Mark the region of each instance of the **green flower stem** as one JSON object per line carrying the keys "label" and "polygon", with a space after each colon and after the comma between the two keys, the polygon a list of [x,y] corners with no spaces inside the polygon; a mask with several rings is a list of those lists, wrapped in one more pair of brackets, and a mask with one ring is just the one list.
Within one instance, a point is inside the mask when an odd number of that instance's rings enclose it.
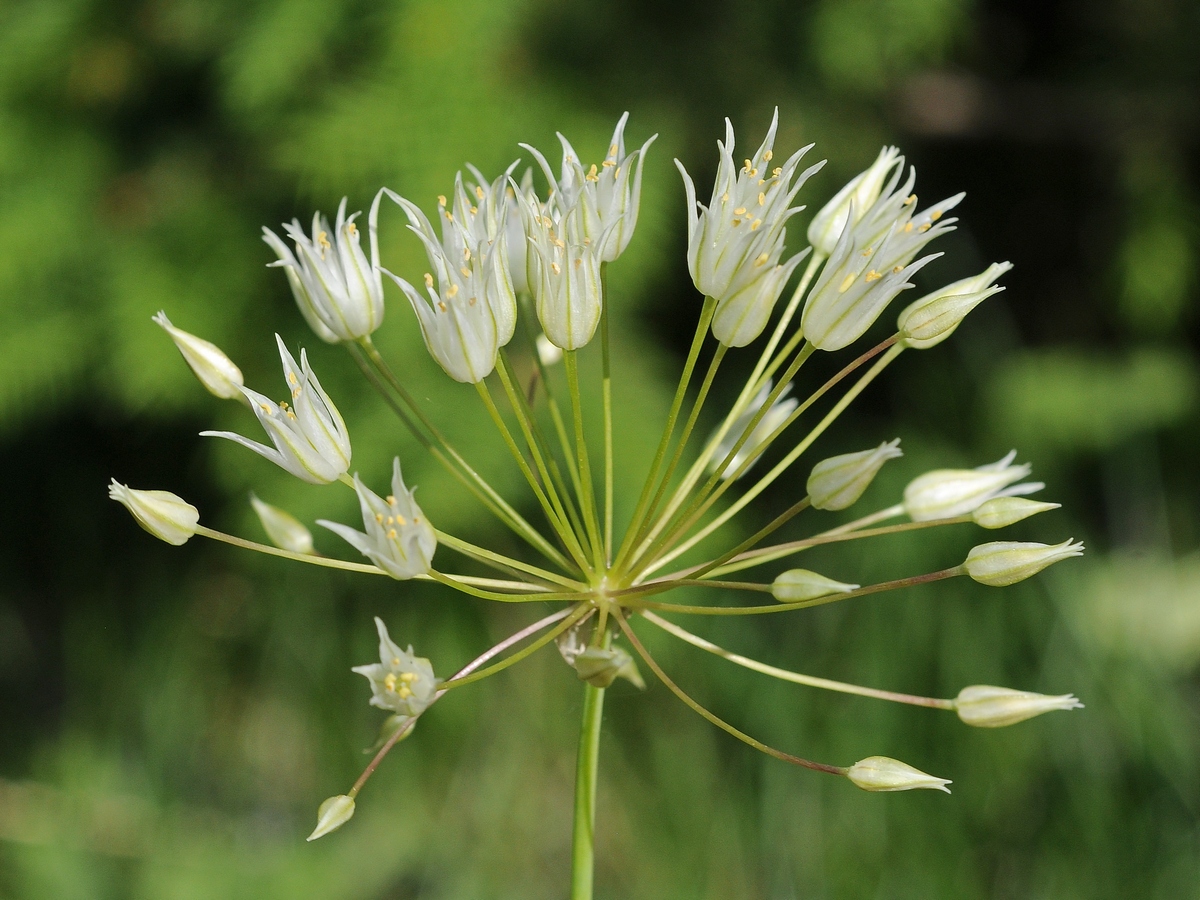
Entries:
{"label": "green flower stem", "polygon": [[[600,739],[605,689],[585,683],[577,763],[574,804],[574,820],[572,840],[572,871],[570,900],[592,900],[594,881],[594,844],[595,804],[598,778]],[[603,645],[606,649],[611,643],[611,635],[606,629],[603,633]]]}
{"label": "green flower stem", "polygon": [[478,561],[504,572],[533,576],[549,584],[561,586],[573,591],[586,589],[584,584],[567,577],[486,549],[444,532],[434,529],[439,543]]}
{"label": "green flower stem", "polygon": [[472,585],[456,576],[450,575],[430,569],[429,578],[462,593],[482,599],[504,602],[576,601],[588,596],[583,592],[576,591],[562,592],[504,593],[489,591]]}
{"label": "green flower stem", "polygon": [[491,512],[515,533],[557,565],[565,569],[571,568],[566,558],[512,507],[443,439],[443,443],[454,462],[419,428],[392,396],[363,356],[363,349],[350,343],[348,348],[357,365],[373,386],[413,435],[451,475],[459,481]]}
{"label": "green flower stem", "polygon": [[726,650],[648,611],[642,611],[643,618],[682,640],[748,669],[786,681],[812,687],[848,694],[918,706],[950,710],[955,708],[955,700],[930,698],[870,688],[797,673],[771,666]]}
{"label": "green flower stem", "polygon": [[708,721],[740,740],[768,755],[788,763],[810,769],[837,775],[845,775],[844,768],[815,762],[776,749],[748,735],[721,719],[694,700],[673,682],[651,657],[623,616],[617,611],[615,617],[631,644],[647,665],[663,683],[666,687],[688,706]]}
{"label": "green flower stem", "polygon": [[499,411],[496,407],[485,382],[481,381],[475,384],[478,393],[509,451],[541,505],[549,523],[579,567],[585,571],[591,571],[586,557],[576,535],[570,526],[560,502],[552,502],[543,489],[542,484],[534,474]]}
{"label": "green flower stem", "polygon": [[[707,575],[718,576],[774,561],[815,546],[844,541],[875,537],[952,524],[960,524],[973,521],[969,515],[951,518],[918,522],[909,522],[869,529],[865,528],[854,530],[835,529],[809,538],[755,549],[732,557],[731,561],[709,571]],[[693,570],[686,570],[679,574],[692,576]]]}
{"label": "green flower stem", "polygon": [[[561,620],[570,614],[572,610],[566,609],[552,614],[511,635],[489,649],[458,671],[451,680],[466,676],[497,655],[557,621]],[[352,799],[356,797],[383,759],[398,742],[414,727],[417,716],[407,720],[388,740],[379,750],[348,792],[348,796]],[[438,701],[446,692],[444,685],[435,695],[429,706]]]}
{"label": "green flower stem", "polygon": [[386,574],[383,570],[371,564],[355,563],[322,556],[298,553],[248,540],[214,530],[202,525],[196,525],[195,532],[199,535],[245,549],[253,550],[265,554],[325,567],[366,574]]}
{"label": "green flower stem", "polygon": [[[702,578],[709,572],[743,552],[754,547],[789,521],[795,516],[809,507],[811,499],[806,495],[754,534],[714,560],[705,564],[690,576],[694,578]],[[725,517],[720,515],[714,523],[722,522]],[[697,537],[706,533],[706,528]]]}
{"label": "green flower stem", "polygon": [[[831,594],[805,601],[748,607],[693,606],[646,600],[631,596],[622,596],[622,604],[632,609],[651,609],[675,613],[726,616],[772,614],[813,607],[942,580],[964,574],[965,570],[961,565],[928,574],[879,583],[848,592]],[[676,585],[683,582],[668,583],[668,589]]]}
{"label": "green flower stem", "polygon": [[584,430],[581,393],[579,388],[577,351],[567,350],[563,353],[575,433],[575,446],[582,490],[579,499],[593,552],[596,573],[605,570],[604,553],[600,533],[600,526],[597,516],[596,500]]}
{"label": "green flower stem", "polygon": [[521,661],[552,641],[579,622],[584,620],[594,613],[594,607],[585,604],[581,604],[573,610],[554,628],[514,654],[493,665],[466,675],[457,676],[442,684],[440,690],[445,691],[487,678]]}
{"label": "green flower stem", "polygon": [[635,534],[640,531],[653,490],[681,408],[701,348],[706,337],[716,306],[715,298],[706,297],[693,339],[656,453],[630,524],[616,557],[613,568],[618,572],[623,571],[625,560],[634,545]]}
{"label": "green flower stem", "polygon": [[605,568],[611,566],[613,546],[613,515],[614,469],[612,399],[609,310],[609,301],[607,285],[607,262],[602,262],[600,267],[602,308],[601,313],[602,391],[604,442],[604,552]]}

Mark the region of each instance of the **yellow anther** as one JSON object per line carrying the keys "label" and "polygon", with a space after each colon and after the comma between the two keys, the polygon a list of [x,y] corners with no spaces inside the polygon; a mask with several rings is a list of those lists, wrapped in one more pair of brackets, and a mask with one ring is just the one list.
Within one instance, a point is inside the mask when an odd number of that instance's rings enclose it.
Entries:
{"label": "yellow anther", "polygon": [[285,412],[288,408],[288,403],[282,400],[279,404],[280,409],[284,410]]}
{"label": "yellow anther", "polygon": [[601,165],[606,168],[614,167],[616,164],[614,161],[605,159]]}
{"label": "yellow anther", "polygon": [[762,157],[763,161],[768,162],[773,158],[773,151],[769,149],[763,153]]}
{"label": "yellow anther", "polygon": [[758,196],[758,204],[761,206],[765,205],[766,196],[764,192],[760,192]]}
{"label": "yellow anther", "polygon": [[782,167],[777,167],[772,170],[772,175],[777,178],[782,175]]}
{"label": "yellow anther", "polygon": [[619,178],[621,171],[621,167],[619,166],[615,169],[614,174],[614,179]]}
{"label": "yellow anther", "polygon": [[932,227],[932,223],[924,223],[918,227],[918,231],[922,233],[928,231]]}
{"label": "yellow anther", "polygon": [[433,276],[429,273],[424,273],[424,282],[428,288],[433,288]]}
{"label": "yellow anther", "polygon": [[474,306],[477,302],[477,297],[473,296],[469,298],[468,303],[469,306]]}
{"label": "yellow anther", "polygon": [[903,231],[906,233],[910,233],[913,229],[913,223],[910,221],[905,224]]}
{"label": "yellow anther", "polygon": [[411,685],[417,678],[416,672],[404,672],[399,675],[399,680]]}
{"label": "yellow anther", "polygon": [[287,417],[295,421],[297,418],[294,412],[289,409],[286,413]]}
{"label": "yellow anther", "polygon": [[750,169],[748,174],[749,174],[751,178],[755,178],[759,176],[759,171],[756,167]]}
{"label": "yellow anther", "polygon": [[414,517],[413,522],[415,524],[419,524],[420,522],[420,518],[418,517]]}
{"label": "yellow anther", "polygon": [[750,172],[753,167],[751,160],[747,158],[744,160],[743,171]]}
{"label": "yellow anther", "polygon": [[753,231],[757,229],[762,223],[762,219],[761,218],[757,219],[754,219],[750,227],[750,230]]}
{"label": "yellow anther", "polygon": [[581,258],[576,258],[574,261],[574,265],[576,269],[579,269],[583,262]]}
{"label": "yellow anther", "polygon": [[553,241],[554,245],[561,249],[566,247],[565,241],[560,238],[555,238]]}
{"label": "yellow anther", "polygon": [[396,523],[403,527],[403,526],[407,525],[406,519],[401,515],[398,512],[395,517]]}
{"label": "yellow anther", "polygon": [[728,192],[724,192],[721,197],[721,203],[725,203],[729,202],[729,196]]}
{"label": "yellow anther", "polygon": [[769,254],[764,252],[755,259],[754,264],[757,268],[763,265],[769,260]]}
{"label": "yellow anther", "polygon": [[329,241],[327,232],[322,230],[318,233],[317,242],[321,247],[327,249],[331,247],[331,245]]}
{"label": "yellow anther", "polygon": [[876,270],[872,269],[866,275],[864,279],[867,283],[871,283],[880,279],[884,276]]}
{"label": "yellow anther", "polygon": [[385,677],[384,682],[385,688],[390,692],[395,692],[396,688],[397,678],[396,674],[389,672]]}
{"label": "yellow anther", "polygon": [[396,690],[397,696],[401,699],[406,699],[412,695],[411,689],[406,685],[402,685]]}
{"label": "yellow anther", "polygon": [[740,216],[744,215],[748,210],[744,207],[739,207],[734,210],[734,214]]}
{"label": "yellow anther", "polygon": [[389,506],[395,506],[397,501],[394,495],[387,495],[386,500]]}
{"label": "yellow anther", "polygon": [[471,270],[465,266],[459,268],[461,273],[465,278],[471,277]]}
{"label": "yellow anther", "polygon": [[903,271],[904,267],[901,265],[895,265],[892,270],[893,274],[899,274]]}
{"label": "yellow anther", "polygon": [[477,185],[476,184],[474,192],[479,200],[482,200],[486,197],[485,192],[481,186]]}
{"label": "yellow anther", "polygon": [[741,224],[741,218],[734,218],[731,224],[735,227]]}
{"label": "yellow anther", "polygon": [[872,247],[868,247],[860,254],[865,258],[871,256],[874,251]]}
{"label": "yellow anther", "polygon": [[375,521],[376,519],[377,523],[382,523],[384,519],[384,515],[376,513],[375,517]]}
{"label": "yellow anther", "polygon": [[391,540],[397,540],[397,531],[393,528],[387,531],[387,538]]}
{"label": "yellow anther", "polygon": [[260,407],[266,415],[270,415],[274,412],[271,406],[265,403],[261,403]]}
{"label": "yellow anther", "polygon": [[914,194],[910,194],[904,201],[904,205],[911,205],[917,201],[917,196]]}
{"label": "yellow anther", "polygon": [[617,155],[619,150],[618,145],[615,143],[610,146],[608,153],[608,156],[613,157]]}
{"label": "yellow anther", "polygon": [[464,261],[469,261],[471,258],[471,253],[470,248],[464,247],[463,252]]}
{"label": "yellow anther", "polygon": [[357,228],[356,223],[350,222],[345,225],[347,233],[351,236],[357,235]]}
{"label": "yellow anther", "polygon": [[854,283],[856,276],[853,274],[848,274],[839,287],[839,293],[843,293],[850,288],[850,286]]}
{"label": "yellow anther", "polygon": [[597,167],[594,163],[590,168],[585,178],[589,181],[594,182],[598,181]]}
{"label": "yellow anther", "polygon": [[455,222],[453,214],[446,210],[444,210],[444,214],[448,222]]}
{"label": "yellow anther", "polygon": [[561,267],[556,263],[551,263],[551,268],[554,274],[557,275],[561,274]]}
{"label": "yellow anther", "polygon": [[451,284],[451,286],[447,289],[446,294],[446,298],[452,299],[456,296],[459,290],[458,286],[455,284]]}
{"label": "yellow anther", "polygon": [[936,221],[944,214],[939,210],[935,210],[930,213],[929,217],[931,221]]}
{"label": "yellow anther", "polygon": [[439,300],[437,304],[438,308],[443,312],[447,312],[447,307],[445,303]]}
{"label": "yellow anther", "polygon": [[397,657],[393,657],[390,664],[394,667],[398,667],[401,663],[401,660]]}
{"label": "yellow anther", "polygon": [[445,207],[447,204],[447,199],[445,195],[438,195],[437,199],[439,207]]}
{"label": "yellow anther", "polygon": [[287,380],[289,384],[296,385],[299,383],[297,377],[293,371],[289,371],[287,374]]}
{"label": "yellow anther", "polygon": [[297,387],[292,390],[292,395],[293,401],[297,399],[301,396],[302,390],[298,387]]}

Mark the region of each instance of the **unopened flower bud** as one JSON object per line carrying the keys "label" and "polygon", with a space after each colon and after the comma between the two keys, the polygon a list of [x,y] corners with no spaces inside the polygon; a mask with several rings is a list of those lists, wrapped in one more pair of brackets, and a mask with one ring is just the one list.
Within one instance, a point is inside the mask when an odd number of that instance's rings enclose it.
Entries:
{"label": "unopened flower bud", "polygon": [[347,795],[336,795],[325,800],[320,806],[318,812],[318,822],[316,827],[306,840],[311,842],[339,828],[353,817],[355,810],[355,800]]}
{"label": "unopened flower bud", "polygon": [[439,682],[428,659],[415,657],[411,645],[407,651],[402,650],[390,638],[385,624],[376,616],[375,621],[378,630],[380,663],[353,667],[351,671],[361,674],[369,680],[372,690],[371,705],[413,718],[421,714],[436,697]]}
{"label": "unopened flower bud", "polygon": [[[807,232],[808,240],[813,247],[827,255],[833,252],[842,233],[847,226],[853,227],[866,211],[876,202],[893,167],[903,167],[904,160],[896,147],[883,147],[872,165],[849,182],[813,217]],[[851,220],[852,208],[856,217]]]}
{"label": "unopened flower bud", "polygon": [[973,522],[986,529],[998,529],[1015,523],[1039,513],[1059,508],[1062,504],[1036,501],[1020,497],[1005,496],[994,498],[985,502],[972,513]]}
{"label": "unopened flower bud", "polygon": [[1025,580],[1060,560],[1082,555],[1084,548],[1082,543],[1069,539],[1055,546],[1033,542],[992,542],[977,546],[970,551],[964,564],[967,574],[975,581],[985,585],[1003,587]]}
{"label": "unopened flower bud", "polygon": [[163,328],[172,339],[182,356],[207,391],[221,399],[240,399],[243,382],[242,372],[215,344],[175,327],[167,317],[164,311],[159,311],[151,320]]}
{"label": "unopened flower bud", "polygon": [[294,553],[309,554],[314,552],[313,538],[310,531],[297,519],[285,511],[262,501],[252,493],[250,497],[252,506],[271,542],[277,547]]}
{"label": "unopened flower bud", "polygon": [[849,507],[860,498],[886,461],[903,456],[899,448],[899,438],[889,442],[884,442],[874,449],[836,456],[818,462],[812,470],[806,485],[811,504],[815,509],[840,510]]}
{"label": "unopened flower bud", "polygon": [[640,689],[645,689],[645,684],[633,659],[627,652],[619,648],[589,647],[575,654],[572,664],[580,679],[596,687],[607,688],[619,677],[625,678]]}
{"label": "unopened flower bud", "polygon": [[946,786],[952,781],[932,776],[902,762],[888,757],[876,756],[861,760],[846,770],[846,776],[856,785],[864,790],[880,792],[919,789],[935,789],[950,793]]}
{"label": "unopened flower bud", "polygon": [[126,507],[141,527],[159,539],[176,546],[183,544],[195,534],[199,516],[197,509],[175,494],[164,491],[132,489],[113,480],[109,487],[109,496]]}
{"label": "unopened flower bud", "polygon": [[1074,695],[1046,695],[987,685],[975,685],[963,688],[954,702],[958,716],[966,724],[977,727],[1004,727],[1051,711],[1084,708]]}
{"label": "unopened flower bud", "polygon": [[931,471],[916,478],[904,489],[904,509],[913,521],[926,521],[969,514],[989,500],[999,496],[1011,496],[1035,492],[1045,486],[1040,483],[1013,484],[1029,474],[1031,467],[1027,464],[1011,465],[1015,455],[1014,451],[995,463],[966,470],[951,469]]}
{"label": "unopened flower bud", "polygon": [[562,360],[563,354],[563,350],[550,341],[543,332],[536,337],[536,351],[542,365],[548,367],[553,365]]}
{"label": "unopened flower bud", "polygon": [[953,333],[968,313],[990,296],[1005,289],[992,283],[1012,267],[1009,262],[992,264],[984,273],[956,282],[923,297],[906,307],[899,316],[897,325],[901,338],[907,346],[919,349],[926,349],[941,343]]}
{"label": "unopened flower bud", "polygon": [[806,569],[793,569],[784,572],[777,576],[772,585],[771,592],[775,599],[784,603],[798,603],[837,593],[849,593],[858,589],[861,585],[838,582]]}

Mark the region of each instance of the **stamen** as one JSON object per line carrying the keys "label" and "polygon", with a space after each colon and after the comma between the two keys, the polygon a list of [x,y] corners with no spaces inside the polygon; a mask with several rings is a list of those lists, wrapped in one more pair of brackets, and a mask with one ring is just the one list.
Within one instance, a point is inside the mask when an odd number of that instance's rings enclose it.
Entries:
{"label": "stamen", "polygon": [[357,235],[357,227],[355,222],[350,222],[345,225],[348,235],[353,236]]}
{"label": "stamen", "polygon": [[913,229],[913,223],[910,221],[905,224],[903,231],[906,233],[910,233]]}
{"label": "stamen", "polygon": [[893,274],[899,274],[903,271],[904,267],[901,265],[897,265],[892,269]]}
{"label": "stamen", "polygon": [[761,206],[765,205],[766,197],[765,192],[760,192],[758,196],[758,204]]}
{"label": "stamen", "polygon": [[452,299],[458,294],[459,289],[457,284],[453,284],[446,290],[446,298]]}
{"label": "stamen", "polygon": [[884,276],[876,270],[872,269],[866,275],[864,280],[869,283],[873,282],[882,278]]}
{"label": "stamen", "polygon": [[328,235],[326,231],[320,231],[317,238],[317,243],[324,249],[328,249],[332,247],[328,239]]}
{"label": "stamen", "polygon": [[939,210],[935,210],[929,214],[929,218],[933,221],[937,221],[943,214],[943,212]]}
{"label": "stamen", "polygon": [[486,196],[484,191],[482,187],[476,184],[475,189],[475,194],[479,200],[483,200]]}
{"label": "stamen", "polygon": [[609,168],[614,166],[617,164],[613,161],[607,159],[600,164],[605,168]]}
{"label": "stamen", "polygon": [[769,254],[764,252],[759,255],[755,260],[754,264],[757,268],[763,265],[770,259]]}
{"label": "stamen", "polygon": [[387,531],[387,537],[391,540],[397,540],[397,531],[393,528]]}
{"label": "stamen", "polygon": [[384,519],[384,515],[376,513],[375,517],[375,521],[376,519],[377,523],[382,523]]}
{"label": "stamen", "polygon": [[736,226],[740,225],[742,219],[738,218],[734,218],[732,221],[732,226],[736,227]]}
{"label": "stamen", "polygon": [[438,308],[443,312],[447,312],[448,309],[445,303],[439,300],[437,304]]}
{"label": "stamen", "polygon": [[433,287],[433,276],[428,272],[424,274],[424,281],[428,289]]}
{"label": "stamen", "polygon": [[551,263],[551,268],[554,274],[557,275],[561,274],[561,267],[556,263]]}
{"label": "stamen", "polygon": [[302,391],[299,387],[295,387],[292,392],[292,396],[293,400],[298,399],[301,395]]}
{"label": "stamen", "polygon": [[610,146],[607,156],[614,157],[618,154],[618,145],[615,143]]}
{"label": "stamen", "polygon": [[917,197],[915,194],[911,194],[904,200],[904,205],[911,205],[917,201]]}
{"label": "stamen", "polygon": [[439,207],[445,207],[447,204],[447,198],[443,195],[438,195],[437,199]]}
{"label": "stamen", "polygon": [[748,210],[744,207],[739,207],[734,210],[734,214],[740,216],[744,215]]}
{"label": "stamen", "polygon": [[763,161],[768,162],[773,158],[773,151],[769,149],[763,153],[762,157]]}
{"label": "stamen", "polygon": [[594,182],[598,181],[597,167],[594,163],[585,177],[589,182]]}
{"label": "stamen", "polygon": [[777,178],[782,175],[782,167],[777,167],[772,170],[772,175]]}
{"label": "stamen", "polygon": [[386,498],[386,502],[391,506],[395,506],[397,501],[394,495],[388,495]]}
{"label": "stamen", "polygon": [[838,292],[843,293],[849,289],[857,277],[853,274],[848,274],[839,287]]}
{"label": "stamen", "polygon": [[729,202],[729,196],[728,192],[724,192],[721,197],[721,203],[725,203]]}
{"label": "stamen", "polygon": [[460,267],[460,271],[465,278],[470,278],[472,273],[470,269],[465,266]]}
{"label": "stamen", "polygon": [[933,224],[928,222],[923,224],[918,227],[918,231],[923,233],[929,231]]}
{"label": "stamen", "polygon": [[744,160],[743,171],[750,172],[753,168],[751,160],[747,158]]}
{"label": "stamen", "polygon": [[750,226],[750,230],[753,231],[757,229],[762,223],[762,219],[760,218],[754,220]]}
{"label": "stamen", "polygon": [[574,262],[575,269],[579,269],[582,263],[582,259],[580,258],[576,258]]}
{"label": "stamen", "polygon": [[272,415],[273,411],[272,407],[265,403],[261,403],[260,407],[266,415]]}

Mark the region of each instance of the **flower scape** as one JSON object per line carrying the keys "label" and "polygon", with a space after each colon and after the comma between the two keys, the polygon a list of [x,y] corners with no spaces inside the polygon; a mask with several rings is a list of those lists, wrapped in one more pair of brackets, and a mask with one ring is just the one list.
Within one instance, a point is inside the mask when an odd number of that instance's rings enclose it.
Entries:
{"label": "flower scape", "polygon": [[[487,601],[551,604],[554,611],[499,642],[449,677],[436,676],[434,663],[395,643],[378,617],[379,661],[354,668],[371,684],[370,704],[389,712],[379,751],[352,788],[321,803],[312,841],[348,822],[365,782],[386,755],[442,695],[506,669],[552,642],[585,685],[575,795],[572,898],[592,896],[594,809],[604,691],[619,677],[643,687],[643,668],[710,723],[779,761],[844,778],[864,791],[947,790],[950,782],[888,757],[872,756],[847,766],[813,761],[765,744],[698,704],[650,656],[637,631],[652,626],[729,662],[790,683],[954,712],[968,726],[997,727],[1080,705],[1072,695],[1051,696],[986,685],[968,685],[953,699],[920,697],[842,683],[770,666],[722,648],[680,626],[688,617],[777,614],[960,576],[994,587],[1009,586],[1083,550],[1081,543],[986,542],[951,567],[870,585],[845,583],[799,567],[750,581],[744,573],[789,560],[813,546],[961,523],[997,530],[1057,506],[1026,497],[1042,488],[1013,454],[975,469],[938,469],[915,478],[895,504],[798,540],[772,543],[774,533],[804,511],[839,511],[855,505],[885,463],[901,455],[898,438],[810,465],[803,495],[756,533],[699,563],[678,563],[785,475],[844,411],[902,352],[932,348],[949,337],[972,309],[995,293],[1007,262],[918,298],[900,311],[894,335],[849,359],[836,374],[804,396],[795,379],[813,354],[841,351],[858,341],[937,253],[924,251],[953,226],[962,193],[922,208],[913,192],[916,172],[889,146],[812,217],[803,252],[787,255],[787,222],[801,209],[796,197],[823,163],[801,167],[811,144],[780,160],[775,155],[777,112],[760,147],[739,163],[728,119],[711,200],[698,203],[692,178],[678,161],[687,197],[687,265],[699,295],[696,328],[649,472],[619,474],[645,480],[624,532],[614,526],[614,444],[606,271],[635,236],[644,160],[655,138],[627,154],[622,116],[602,161],[586,164],[564,136],[558,172],[537,149],[524,145],[549,186],[544,198],[535,190],[532,168],[516,178],[519,161],[492,182],[470,166],[431,216],[387,187],[378,191],[367,217],[366,238],[343,200],[332,225],[317,212],[307,233],[299,221],[263,233],[307,323],[323,341],[341,344],[423,447],[529,548],[517,559],[442,532],[417,502],[396,458],[384,497],[353,473],[350,431],[301,349],[298,360],[277,337],[288,399],[278,402],[244,385],[241,372],[218,347],[155,316],[206,389],[217,397],[242,401],[259,421],[269,444],[226,431],[202,433],[236,442],[314,485],[340,483],[358,495],[363,527],[319,520],[367,560],[354,563],[316,554],[309,528],[281,509],[251,498],[272,546],[208,529],[196,508],[169,492],[131,489],[114,480],[109,491],[149,533],[176,546],[197,535],[315,565],[427,581]],[[407,299],[430,355],[451,379],[473,386],[537,503],[536,525],[488,483],[450,443],[376,348],[371,337],[384,321],[384,274]],[[376,223],[383,202],[397,203],[428,257],[429,270],[416,285],[380,265]],[[699,439],[696,428],[725,356],[766,336],[748,378],[712,433]],[[600,356],[600,408],[584,404],[578,355],[589,347]],[[508,346],[525,342],[540,393],[520,383]],[[669,595],[680,587],[715,592],[713,605],[683,605]],[[776,442],[787,450],[769,471],[746,477]],[[453,573],[455,559],[494,571],[494,578]],[[589,447],[587,434],[602,434],[603,459]],[[710,337],[716,343],[706,367],[699,364]],[[778,303],[797,271],[800,277],[782,305]]]}

